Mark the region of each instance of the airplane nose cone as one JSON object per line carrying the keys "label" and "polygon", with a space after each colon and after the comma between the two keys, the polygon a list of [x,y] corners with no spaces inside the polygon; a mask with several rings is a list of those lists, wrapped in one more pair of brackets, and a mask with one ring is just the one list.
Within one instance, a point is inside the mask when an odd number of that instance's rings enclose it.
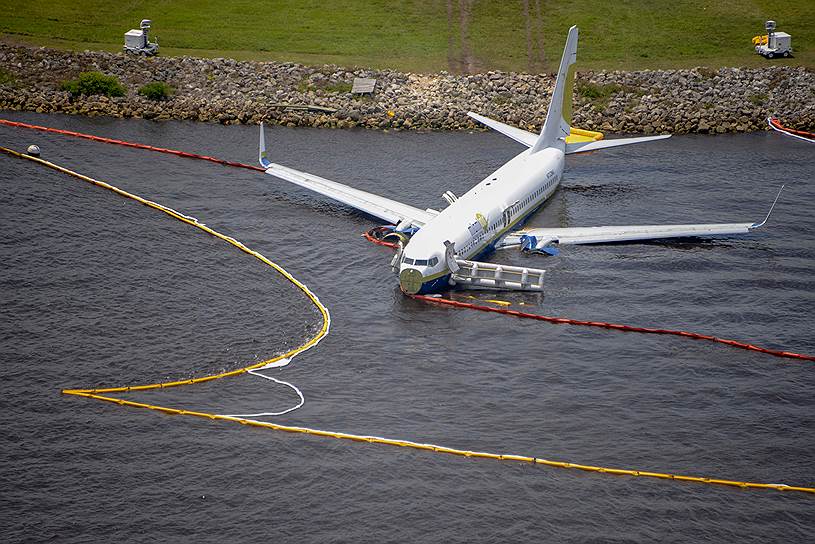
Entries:
{"label": "airplane nose cone", "polygon": [[399,277],[400,285],[403,291],[408,294],[414,294],[418,293],[422,286],[424,277],[418,270],[411,268],[406,268],[400,273]]}

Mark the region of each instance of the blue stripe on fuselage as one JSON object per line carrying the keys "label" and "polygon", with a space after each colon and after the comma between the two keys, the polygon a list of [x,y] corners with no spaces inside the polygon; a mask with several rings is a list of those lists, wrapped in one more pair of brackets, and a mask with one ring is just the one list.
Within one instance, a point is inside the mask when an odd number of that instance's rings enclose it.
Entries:
{"label": "blue stripe on fuselage", "polygon": [[451,274],[447,274],[445,275],[427,282],[424,282],[421,287],[417,294],[426,294],[433,293],[448,289],[450,288],[449,279],[450,281]]}

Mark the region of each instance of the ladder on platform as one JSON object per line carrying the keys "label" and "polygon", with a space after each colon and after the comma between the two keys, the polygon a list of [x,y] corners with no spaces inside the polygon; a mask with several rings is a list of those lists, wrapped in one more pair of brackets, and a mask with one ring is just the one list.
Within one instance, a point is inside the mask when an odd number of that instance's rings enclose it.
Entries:
{"label": "ladder on platform", "polygon": [[465,260],[461,259],[455,259],[458,269],[451,274],[451,283],[462,288],[532,291],[542,292],[545,270],[532,268]]}

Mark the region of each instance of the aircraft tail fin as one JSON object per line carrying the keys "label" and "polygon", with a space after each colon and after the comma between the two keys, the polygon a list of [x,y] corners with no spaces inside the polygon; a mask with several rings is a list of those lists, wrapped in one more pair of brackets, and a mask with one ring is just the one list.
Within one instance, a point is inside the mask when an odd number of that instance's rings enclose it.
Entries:
{"label": "aircraft tail fin", "polygon": [[578,40],[578,30],[576,26],[572,26],[569,31],[563,55],[557,76],[555,87],[549,107],[547,117],[540,135],[531,149],[532,153],[554,146],[565,148],[565,139],[570,133],[570,129],[572,110],[572,95]]}

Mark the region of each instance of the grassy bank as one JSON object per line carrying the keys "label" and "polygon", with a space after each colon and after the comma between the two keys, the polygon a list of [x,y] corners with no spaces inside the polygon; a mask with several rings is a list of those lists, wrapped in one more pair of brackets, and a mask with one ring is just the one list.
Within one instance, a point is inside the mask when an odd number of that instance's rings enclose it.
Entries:
{"label": "grassy bank", "polygon": [[579,61],[582,68],[630,70],[703,66],[763,66],[769,62],[752,52],[751,37],[762,32],[764,19],[778,20],[779,29],[792,34],[795,58],[771,62],[815,67],[815,4],[811,0],[765,1],[734,0],[726,4],[715,0],[596,0],[592,2],[569,2],[558,0],[345,0],[298,0],[174,1],[150,0],[122,3],[94,0],[28,0],[24,2],[0,1],[0,31],[3,40],[70,49],[99,49],[120,52],[125,30],[138,26],[139,19],[151,18],[164,55],[224,56],[244,60],[271,60],[398,69],[418,72],[500,70],[529,71],[556,70],[568,26],[576,23],[581,29]]}

